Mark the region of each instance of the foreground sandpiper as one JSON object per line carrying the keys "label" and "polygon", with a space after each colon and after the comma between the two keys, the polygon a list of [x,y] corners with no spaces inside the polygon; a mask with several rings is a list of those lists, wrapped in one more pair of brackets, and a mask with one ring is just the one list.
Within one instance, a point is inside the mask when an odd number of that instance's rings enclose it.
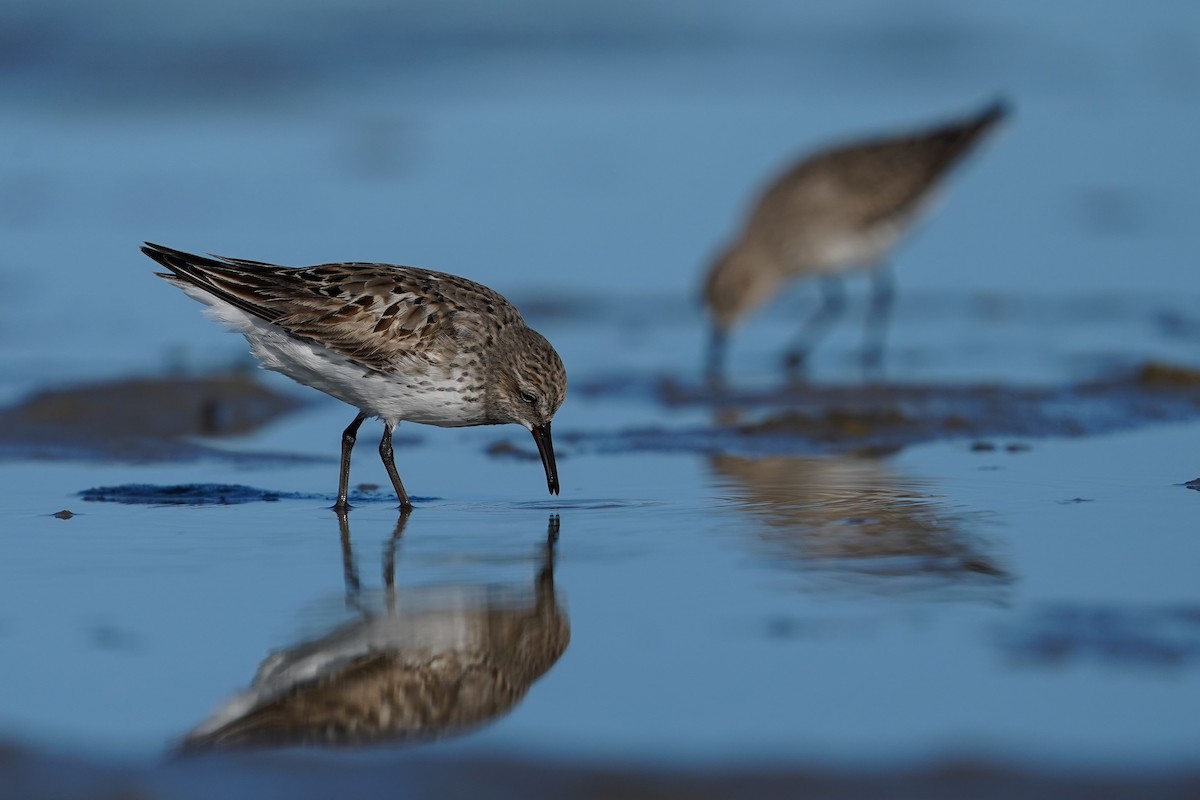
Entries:
{"label": "foreground sandpiper", "polygon": [[801,367],[810,350],[845,306],[840,274],[858,266],[872,270],[873,290],[863,355],[864,367],[879,367],[882,355],[882,337],[892,298],[891,280],[883,260],[924,209],[940,182],[972,147],[1007,114],[1007,106],[999,101],[965,119],[910,133],[850,143],[821,151],[795,164],[766,188],[751,212],[739,236],[710,267],[704,288],[704,300],[713,324],[708,353],[708,374],[713,380],[721,377],[728,332],[753,309],[772,298],[789,279],[822,276],[824,301],[802,329],[785,362],[789,370]]}
{"label": "foreground sandpiper", "polygon": [[343,432],[337,508],[347,509],[350,456],[361,423],[372,416],[385,423],[379,451],[402,508],[412,507],[393,461],[392,436],[397,423],[405,421],[448,427],[519,423],[532,433],[544,466],[549,492],[558,495],[559,485],[550,425],[566,394],[566,375],[560,357],[546,339],[528,327],[517,309],[496,292],[480,284],[452,275],[418,268],[371,263],[342,263],[296,268],[223,257],[201,257],[147,242],[141,251],[171,271],[159,275],[209,307],[212,316],[245,336],[262,365],[350,404],[361,411]]}

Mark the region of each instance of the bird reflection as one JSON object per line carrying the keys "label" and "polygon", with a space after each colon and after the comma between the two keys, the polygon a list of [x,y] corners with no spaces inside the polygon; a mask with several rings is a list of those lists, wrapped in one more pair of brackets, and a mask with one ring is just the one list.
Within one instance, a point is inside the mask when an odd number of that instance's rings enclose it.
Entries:
{"label": "bird reflection", "polygon": [[560,518],[553,514],[533,587],[448,585],[407,588],[395,586],[395,554],[409,516],[402,513],[384,554],[384,593],[374,602],[364,598],[353,555],[348,520],[342,513],[340,520],[347,603],[362,615],[323,636],[271,653],[260,666],[250,688],[234,696],[183,739],[179,749],[185,753],[269,746],[356,746],[388,741],[425,741],[463,733],[497,719],[520,703],[530,686],[556,663],[568,645],[570,633],[567,615],[557,601],[552,571]]}
{"label": "bird reflection", "polygon": [[890,589],[905,586],[906,578],[921,586],[981,581],[991,586],[1008,582],[1006,573],[979,549],[979,543],[965,531],[965,518],[923,491],[919,482],[898,477],[881,459],[862,456],[793,457],[748,458],[724,455],[711,458],[711,468],[720,481],[734,491],[730,497],[738,506],[766,523],[760,534],[772,554],[784,557],[791,566],[814,571],[825,570],[844,577],[871,576],[896,578],[875,586]]}

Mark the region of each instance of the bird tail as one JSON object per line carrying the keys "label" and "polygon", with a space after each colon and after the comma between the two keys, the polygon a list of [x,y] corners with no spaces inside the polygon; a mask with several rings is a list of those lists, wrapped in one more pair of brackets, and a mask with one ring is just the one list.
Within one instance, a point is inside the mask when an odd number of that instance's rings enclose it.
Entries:
{"label": "bird tail", "polygon": [[263,304],[254,290],[262,287],[269,274],[283,269],[276,265],[239,259],[201,256],[147,242],[140,248],[143,253],[171,272],[154,274],[181,288],[196,299],[203,299],[188,288],[200,289],[254,316],[270,321],[276,320],[279,314]]}

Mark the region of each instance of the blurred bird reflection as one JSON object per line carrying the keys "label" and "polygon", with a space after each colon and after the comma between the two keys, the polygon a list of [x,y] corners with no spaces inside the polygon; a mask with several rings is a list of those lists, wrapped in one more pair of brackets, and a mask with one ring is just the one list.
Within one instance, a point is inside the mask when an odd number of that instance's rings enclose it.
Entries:
{"label": "blurred bird reflection", "polygon": [[236,695],[185,737],[179,748],[184,753],[272,746],[359,746],[388,741],[426,741],[467,732],[497,719],[520,703],[531,685],[554,665],[566,649],[570,636],[568,618],[556,598],[553,575],[559,517],[552,514],[539,568],[531,586],[438,585],[413,588],[395,587],[395,552],[409,517],[403,514],[384,553],[384,590],[374,600],[363,595],[352,552],[348,519],[340,514],[347,601],[362,616],[322,636],[272,653],[261,664],[250,688]]}
{"label": "blurred bird reflection", "polygon": [[826,573],[843,578],[873,578],[872,588],[922,588],[979,582],[994,587],[1006,584],[1009,576],[980,550],[980,542],[966,530],[967,518],[926,492],[919,481],[898,477],[882,459],[859,456],[749,458],[721,455],[712,457],[710,467],[734,504],[766,524],[755,529],[769,552],[788,567]]}

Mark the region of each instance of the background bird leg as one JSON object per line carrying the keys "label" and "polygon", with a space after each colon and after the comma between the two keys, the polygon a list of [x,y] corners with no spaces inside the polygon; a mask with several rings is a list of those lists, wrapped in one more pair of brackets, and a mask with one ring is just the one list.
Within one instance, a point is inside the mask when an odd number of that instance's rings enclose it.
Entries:
{"label": "background bird leg", "polygon": [[809,353],[821,338],[825,335],[832,324],[844,311],[846,303],[844,283],[840,277],[830,276],[821,280],[822,303],[806,322],[792,345],[785,353],[784,362],[785,369],[790,373],[797,373],[803,370]]}
{"label": "background bird leg", "polygon": [[882,371],[884,347],[888,322],[890,318],[894,294],[893,280],[890,269],[885,265],[879,265],[871,274],[871,294],[864,336],[862,355],[862,366],[865,374],[869,376],[878,376]]}

